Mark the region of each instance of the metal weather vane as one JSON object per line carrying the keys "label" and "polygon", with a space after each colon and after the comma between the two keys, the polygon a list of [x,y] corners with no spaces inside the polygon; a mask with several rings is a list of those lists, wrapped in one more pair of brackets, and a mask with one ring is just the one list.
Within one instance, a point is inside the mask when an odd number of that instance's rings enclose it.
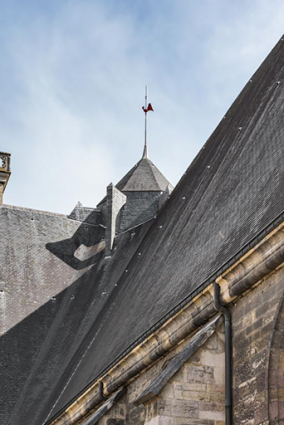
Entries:
{"label": "metal weather vane", "polygon": [[147,107],[147,85],[145,88],[145,106],[142,107],[143,110],[145,114],[145,137],[144,146],[143,157],[141,158],[148,158],[147,147],[147,113],[150,111],[154,111],[153,107],[152,106],[149,102]]}

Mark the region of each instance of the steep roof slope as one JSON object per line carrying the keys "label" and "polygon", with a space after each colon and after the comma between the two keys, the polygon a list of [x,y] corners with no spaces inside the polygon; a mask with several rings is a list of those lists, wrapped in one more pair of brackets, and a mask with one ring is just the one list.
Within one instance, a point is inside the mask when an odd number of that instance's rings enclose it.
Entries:
{"label": "steep roof slope", "polygon": [[104,259],[103,243],[104,229],[101,225],[89,224],[96,222],[97,210],[91,211],[84,222],[69,219],[63,215],[4,205],[0,207],[0,232],[1,236],[0,253],[0,332],[4,334],[0,338],[0,421],[1,425],[11,424],[38,425],[44,422],[68,380],[73,366],[72,359],[80,356],[85,348],[84,341],[92,329],[93,324],[106,319],[109,304],[115,297],[117,281],[123,272],[151,224],[151,221],[129,232],[125,232],[116,238],[115,250],[111,261]]}
{"label": "steep roof slope", "polygon": [[82,223],[74,220],[69,220],[65,215],[5,205],[0,207],[0,232],[1,236],[0,251],[0,275],[2,303],[0,309],[0,335],[22,321],[24,318],[67,287],[74,279],[76,271],[54,256],[47,249],[38,250],[39,245],[45,247],[45,243],[73,236]]}
{"label": "steep roof slope", "polygon": [[82,359],[77,358],[78,365],[74,374],[53,412],[61,408],[93,379],[97,377],[150,330],[163,321],[170,311],[198,291],[211,275],[233,258],[284,211],[284,162],[284,44],[282,38],[246,86],[183,177],[166,206],[158,216],[139,248],[140,255],[135,255],[118,285],[119,290],[107,313],[108,319],[102,324],[94,325],[92,340],[85,341],[87,349]]}

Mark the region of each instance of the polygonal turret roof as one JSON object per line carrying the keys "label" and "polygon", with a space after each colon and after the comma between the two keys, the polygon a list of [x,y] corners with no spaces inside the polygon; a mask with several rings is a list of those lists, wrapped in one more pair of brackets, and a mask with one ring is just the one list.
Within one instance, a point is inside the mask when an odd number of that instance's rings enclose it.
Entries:
{"label": "polygonal turret roof", "polygon": [[130,191],[157,191],[161,192],[165,190],[169,184],[172,189],[172,186],[169,182],[164,176],[148,158],[144,157],[119,181],[119,182],[116,186],[119,190],[123,192]]}

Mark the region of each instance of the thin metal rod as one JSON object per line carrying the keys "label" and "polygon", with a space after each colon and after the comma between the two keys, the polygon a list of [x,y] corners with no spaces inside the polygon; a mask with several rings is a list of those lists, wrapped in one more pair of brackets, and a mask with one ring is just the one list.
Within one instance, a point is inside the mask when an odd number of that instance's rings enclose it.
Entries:
{"label": "thin metal rod", "polygon": [[148,157],[147,150],[147,84],[145,87],[145,139],[144,143],[143,158],[147,158]]}

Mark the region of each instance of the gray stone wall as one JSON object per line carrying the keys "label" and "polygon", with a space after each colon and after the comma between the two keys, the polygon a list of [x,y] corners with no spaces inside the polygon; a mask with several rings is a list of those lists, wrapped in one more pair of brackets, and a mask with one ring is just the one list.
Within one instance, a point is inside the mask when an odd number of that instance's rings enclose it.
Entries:
{"label": "gray stone wall", "polygon": [[234,409],[235,425],[280,424],[284,423],[284,358],[282,348],[284,339],[283,308],[283,293],[284,269],[282,268],[271,275],[257,286],[254,290],[247,292],[236,304],[232,309],[233,331],[233,348],[234,360],[233,364],[234,386]]}
{"label": "gray stone wall", "polygon": [[79,201],[78,203],[68,217],[70,219],[83,222],[90,224],[97,225],[103,224],[102,221],[102,215],[100,210],[88,207],[84,207]]}
{"label": "gray stone wall", "polygon": [[134,227],[152,218],[157,214],[158,208],[158,199],[160,195],[160,192],[124,192],[127,197],[127,202],[122,209],[118,217],[117,224],[117,228],[119,232],[123,231],[129,228]]}
{"label": "gray stone wall", "polygon": [[[284,424],[284,289],[283,285],[284,277],[284,270],[283,265],[246,293],[231,306],[233,338],[233,411],[234,425],[269,425]],[[224,400],[225,396],[224,379],[224,335],[222,326],[191,358],[168,382],[159,394],[142,406],[136,407],[133,403],[158,375],[168,362],[184,345],[186,341],[131,382],[124,403],[126,411],[125,425],[187,425],[191,424],[224,425]],[[111,413],[114,420],[116,414]]]}
{"label": "gray stone wall", "polygon": [[3,197],[4,189],[4,185],[0,183],[0,205],[4,204],[3,203]]}
{"label": "gray stone wall", "polygon": [[106,233],[106,237],[105,254],[110,255],[113,246],[113,242],[116,234],[117,221],[117,217],[121,209],[126,202],[128,198],[114,186],[111,183],[107,188],[107,214]]}
{"label": "gray stone wall", "polygon": [[146,406],[146,412],[145,425],[167,424],[168,425],[193,424],[224,425],[224,339],[223,332],[218,332],[212,336],[180,370],[169,382],[157,397],[151,401]]}

